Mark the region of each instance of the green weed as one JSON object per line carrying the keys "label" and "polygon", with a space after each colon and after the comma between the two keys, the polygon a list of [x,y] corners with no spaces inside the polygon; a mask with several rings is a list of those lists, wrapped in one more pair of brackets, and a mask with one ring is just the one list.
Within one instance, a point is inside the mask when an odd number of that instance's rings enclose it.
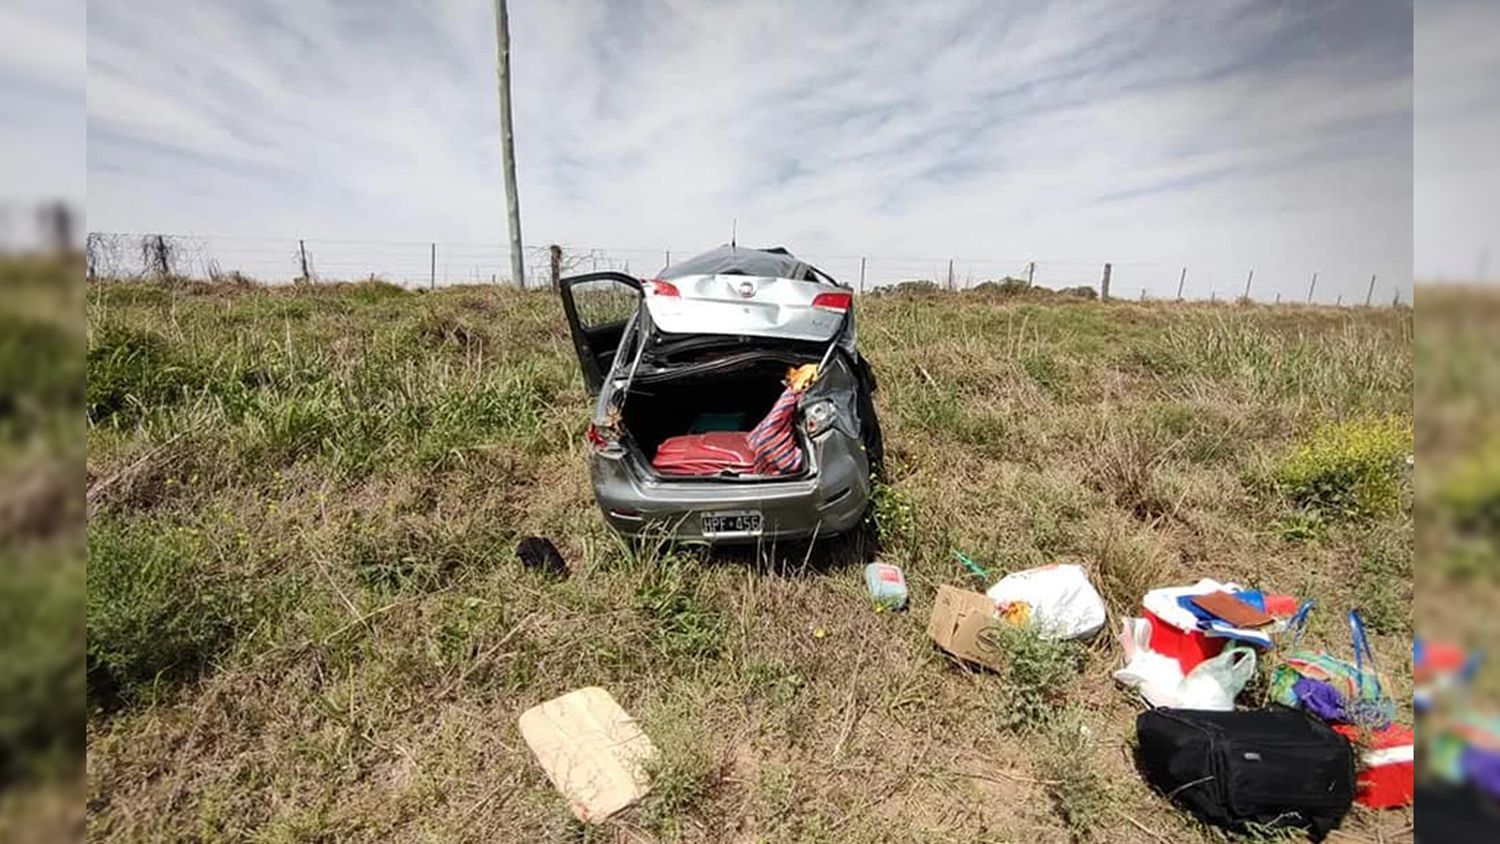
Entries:
{"label": "green weed", "polygon": [[658,753],[646,766],[651,788],[642,804],[642,816],[665,840],[680,840],[684,835],[686,824],[701,808],[719,777],[718,762],[710,750],[710,742],[699,726],[696,713],[678,710],[698,708],[679,701],[659,717],[648,719],[648,729]]}
{"label": "green weed", "polygon": [[96,521],[91,524],[88,538],[87,591],[87,693],[90,706],[107,710],[140,700],[153,698],[177,682],[193,676],[230,642],[241,608],[239,598],[228,583],[196,562],[193,553],[173,534],[148,525],[130,527]]}
{"label": "green weed", "polygon": [[83,602],[83,564],[74,547],[51,551],[12,555],[0,550],[0,617],[0,728],[0,791],[13,781],[67,768],[68,760],[82,754],[84,738],[79,726],[85,716],[83,662],[84,638],[80,614]]}
{"label": "green weed", "polygon": [[1107,816],[1114,799],[1107,781],[1098,771],[1093,760],[1095,740],[1080,711],[1073,707],[1051,713],[1044,720],[1044,741],[1038,764],[1057,812],[1076,841],[1108,840],[1110,826]]}
{"label": "green weed", "polygon": [[872,513],[882,546],[898,550],[909,550],[915,545],[917,528],[914,508],[909,498],[893,485],[877,480],[872,487]]}
{"label": "green weed", "polygon": [[91,424],[123,428],[133,427],[152,409],[173,404],[198,385],[200,378],[196,367],[177,358],[172,352],[166,339],[154,333],[112,326],[103,330],[91,341],[87,355],[86,416]]}
{"label": "green weed", "polygon": [[1500,539],[1500,439],[1476,451],[1469,459],[1459,462],[1445,480],[1440,493],[1440,499],[1450,517],[1457,526],[1468,532],[1488,535]]}
{"label": "green weed", "polygon": [[1412,437],[1410,422],[1394,417],[1378,419],[1361,419],[1328,425],[1318,429],[1309,440],[1286,456],[1274,472],[1275,483],[1284,496],[1296,507],[1315,513],[1327,520],[1367,520],[1396,512],[1401,506],[1405,458],[1411,453]]}
{"label": "green weed", "polygon": [[1001,698],[998,702],[998,716],[1001,727],[1013,731],[1029,731],[1046,725],[1063,693],[1063,686],[1078,670],[1080,653],[1074,643],[1044,638],[1035,625],[1018,625],[996,624],[984,633],[1003,656],[1004,666],[1001,670]]}
{"label": "green weed", "polygon": [[698,581],[697,562],[670,553],[647,567],[645,578],[636,593],[639,605],[654,623],[651,638],[662,654],[670,658],[704,659],[716,656],[722,647],[724,624],[722,616],[708,606]]}

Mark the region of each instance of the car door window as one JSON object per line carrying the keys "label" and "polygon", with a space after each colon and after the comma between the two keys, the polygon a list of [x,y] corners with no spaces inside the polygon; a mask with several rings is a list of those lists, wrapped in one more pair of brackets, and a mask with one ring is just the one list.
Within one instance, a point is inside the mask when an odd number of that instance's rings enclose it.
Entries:
{"label": "car door window", "polygon": [[562,279],[558,286],[586,385],[590,393],[598,393],[605,374],[610,371],[630,319],[640,305],[641,289],[640,281],[622,273],[604,272]]}

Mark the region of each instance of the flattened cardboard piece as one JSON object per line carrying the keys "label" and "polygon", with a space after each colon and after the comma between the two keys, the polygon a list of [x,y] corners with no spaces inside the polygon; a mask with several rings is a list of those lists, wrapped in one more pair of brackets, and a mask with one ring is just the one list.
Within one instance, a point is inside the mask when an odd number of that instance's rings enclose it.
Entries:
{"label": "flattened cardboard piece", "polygon": [[645,766],[657,751],[637,723],[603,688],[586,686],[528,709],[519,718],[520,733],[555,787],[568,800],[571,811],[582,822],[599,822],[640,799],[650,790]]}
{"label": "flattened cardboard piece", "polygon": [[1003,668],[1005,659],[984,634],[987,629],[998,622],[994,603],[985,594],[943,585],[938,589],[928,627],[928,635],[941,648],[959,658],[996,670]]}

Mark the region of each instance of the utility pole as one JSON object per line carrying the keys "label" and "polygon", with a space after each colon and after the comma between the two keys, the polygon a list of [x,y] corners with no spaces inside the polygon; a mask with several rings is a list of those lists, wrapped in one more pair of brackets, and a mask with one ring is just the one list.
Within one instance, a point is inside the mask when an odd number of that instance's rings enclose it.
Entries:
{"label": "utility pole", "polygon": [[1181,301],[1183,297],[1183,293],[1187,268],[1184,266],[1181,271],[1176,297],[1177,301]]}
{"label": "utility pole", "polygon": [[953,259],[950,258],[948,263],[947,278],[947,286],[950,292],[954,290]]}
{"label": "utility pole", "polygon": [[299,246],[301,274],[303,281],[311,281],[309,272],[306,252],[305,247],[305,240],[299,239]]}
{"label": "utility pole", "polygon": [[1313,296],[1319,274],[1315,271],[1312,275],[1307,297],[1307,301],[1310,305],[1313,300]]}
{"label": "utility pole", "polygon": [[1250,297],[1251,284],[1253,280],[1254,270],[1253,268],[1249,270],[1243,296],[1244,300],[1248,301]]}
{"label": "utility pole", "polygon": [[1376,283],[1377,276],[1373,274],[1368,287],[1365,305],[1367,308],[1372,304],[1373,291]]}
{"label": "utility pole", "polygon": [[1101,300],[1105,301],[1109,300],[1112,266],[1110,262],[1103,265],[1103,271],[1101,283]]}
{"label": "utility pole", "polygon": [[1034,285],[1034,280],[1035,262],[1033,261],[1028,263],[1027,272],[1027,283],[1028,289]]}
{"label": "utility pole", "polygon": [[858,291],[861,295],[864,293],[866,269],[866,258],[862,256],[860,260],[859,286]]}
{"label": "utility pole", "polygon": [[498,92],[501,127],[502,161],[507,204],[512,281],[523,289],[525,285],[519,206],[515,172],[513,123],[510,96],[510,52],[508,30],[508,17],[506,0],[494,0],[496,27]]}
{"label": "utility pole", "polygon": [[429,290],[435,290],[435,270],[436,248],[435,241],[430,246],[430,275]]}

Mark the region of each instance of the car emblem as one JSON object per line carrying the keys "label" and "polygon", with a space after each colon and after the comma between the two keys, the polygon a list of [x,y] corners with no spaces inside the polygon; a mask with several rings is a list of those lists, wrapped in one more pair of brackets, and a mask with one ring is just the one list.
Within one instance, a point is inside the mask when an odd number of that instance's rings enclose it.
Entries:
{"label": "car emblem", "polygon": [[750,298],[754,296],[755,292],[755,283],[748,281],[741,281],[738,286],[738,291],[742,298]]}

